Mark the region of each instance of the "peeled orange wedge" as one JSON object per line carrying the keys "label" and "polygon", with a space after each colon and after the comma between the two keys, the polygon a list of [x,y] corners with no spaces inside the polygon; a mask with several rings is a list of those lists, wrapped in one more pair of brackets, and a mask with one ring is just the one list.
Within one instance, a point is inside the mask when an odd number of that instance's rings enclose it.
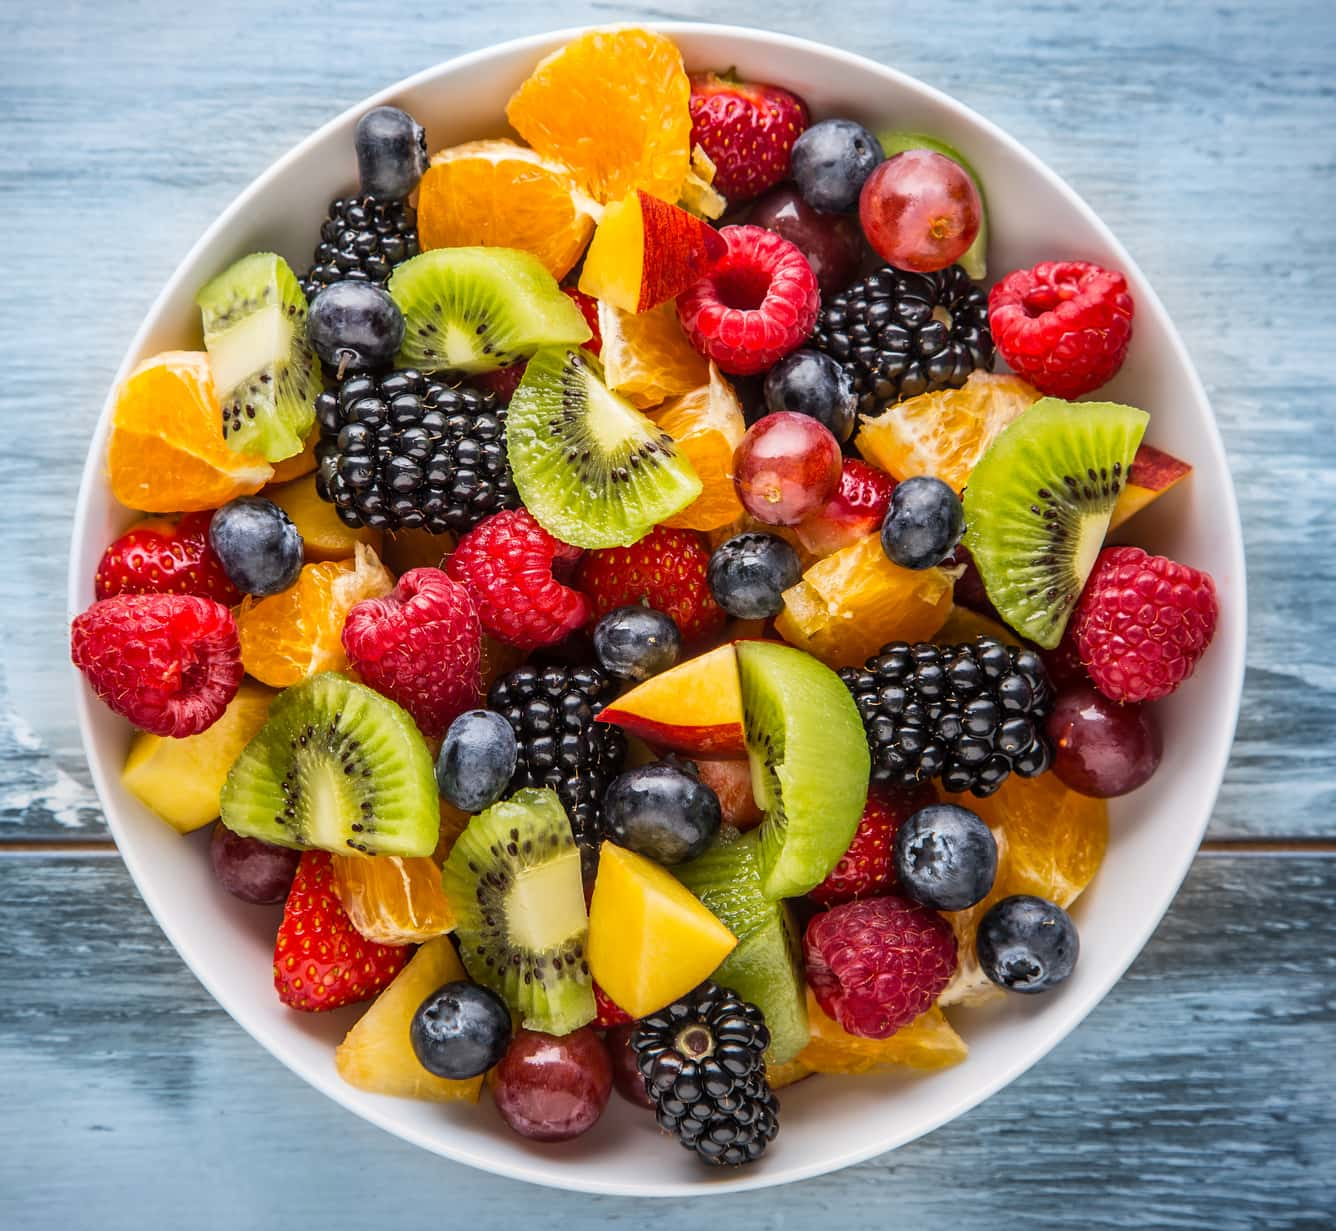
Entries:
{"label": "peeled orange wedge", "polygon": [[902,1066],[923,1071],[949,1067],[965,1059],[968,1048],[936,1005],[886,1039],[877,1040],[852,1036],[823,1012],[809,988],[808,995],[808,1013],[812,1034],[808,1044],[797,1059],[812,1072],[831,1074],[860,1074]]}
{"label": "peeled orange wedge", "polygon": [[733,456],[746,431],[741,405],[731,385],[711,361],[708,383],[666,402],[648,416],[671,436],[694,467],[703,484],[702,494],[689,506],[663,523],[670,527],[709,531],[732,523],[744,514],[733,483]]}
{"label": "peeled orange wedge", "polygon": [[431,857],[333,855],[331,862],[335,891],[354,928],[367,939],[377,943],[396,945],[419,943],[451,931],[455,924],[455,914],[442,889],[440,865]]}
{"label": "peeled orange wedge", "polygon": [[599,326],[602,339],[601,355],[607,385],[641,410],[657,406],[667,398],[691,391],[709,383],[707,360],[695,350],[681,328],[674,303],[669,301],[643,313],[633,314],[599,301]]}

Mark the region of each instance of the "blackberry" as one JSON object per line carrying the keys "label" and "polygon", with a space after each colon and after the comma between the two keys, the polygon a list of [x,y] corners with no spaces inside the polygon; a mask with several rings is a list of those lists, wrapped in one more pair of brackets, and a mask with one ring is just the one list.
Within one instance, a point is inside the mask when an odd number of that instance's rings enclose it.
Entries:
{"label": "blackberry", "polygon": [[383,201],[367,196],[338,198],[331,202],[326,220],[322,223],[320,241],[315,250],[311,267],[300,283],[308,299],[331,283],[348,280],[368,281],[381,286],[386,282],[394,266],[419,253],[415,210],[403,201]]}
{"label": "blackberry", "polygon": [[322,392],[315,401],[321,441],[316,446],[318,494],[335,505],[344,524],[390,530],[423,528],[432,533],[465,532],[493,512],[520,507],[505,449],[505,412],[493,394],[465,385],[453,387],[406,368],[383,375],[357,374],[343,380],[337,392]]}
{"label": "blackberry", "polygon": [[680,1143],[711,1165],[734,1166],[757,1160],[778,1132],[779,1103],[768,1083],[763,1055],[771,1040],[760,1009],[709,981],[673,1004],[636,1022],[629,1041],[661,1127],[679,1138]]}
{"label": "blackberry", "polygon": [[810,343],[836,360],[852,379],[860,413],[874,415],[901,399],[945,388],[962,386],[975,369],[991,370],[995,349],[989,327],[987,296],[957,264],[929,274],[902,271],[888,265],[879,269],[832,298],[820,314]]}
{"label": "blackberry", "polygon": [[843,669],[839,674],[853,695],[864,724],[872,755],[872,778],[875,783],[908,788],[936,776],[950,792],[970,791],[979,798],[994,793],[1012,770],[1024,777],[1035,777],[1050,767],[1053,751],[1044,732],[1045,719],[1052,706],[1054,694],[1041,659],[1033,650],[1009,647],[992,638],[978,637],[973,644],[945,645],[889,643],[861,669]]}
{"label": "blackberry", "polygon": [[618,683],[595,667],[525,666],[497,679],[490,691],[487,705],[507,719],[514,731],[517,744],[516,768],[508,789],[547,787],[555,790],[565,808],[587,867],[594,861],[601,836],[601,802],[608,784],[621,771],[626,751],[625,737],[615,725],[594,722],[595,715],[618,694]]}

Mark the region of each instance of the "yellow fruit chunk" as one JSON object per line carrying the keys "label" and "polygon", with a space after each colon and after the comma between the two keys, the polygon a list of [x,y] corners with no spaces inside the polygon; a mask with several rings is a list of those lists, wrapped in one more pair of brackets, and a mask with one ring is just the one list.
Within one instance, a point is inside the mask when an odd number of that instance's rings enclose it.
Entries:
{"label": "yellow fruit chunk", "polygon": [[371,1093],[439,1102],[463,1101],[478,1102],[484,1076],[461,1080],[436,1077],[419,1063],[410,1041],[410,1023],[424,998],[446,983],[468,979],[449,937],[440,937],[425,943],[349,1032],[335,1052],[336,1069],[346,1083]]}
{"label": "yellow fruit chunk", "polygon": [[344,670],[349,665],[341,638],[344,621],[350,608],[363,599],[382,596],[392,589],[395,581],[370,548],[357,543],[353,559],[304,565],[296,583],[287,590],[257,601],[248,596],[237,612],[237,626],[243,664],[249,675],[280,689],[323,672]]}
{"label": "yellow fruit chunk", "polygon": [[420,184],[417,213],[419,239],[422,250],[446,247],[486,246],[519,249],[533,254],[559,280],[577,263],[593,232],[598,204],[580,190],[567,167],[508,140],[481,140],[437,152]]}
{"label": "yellow fruit chunk", "polygon": [[586,192],[600,202],[618,200],[637,187],[670,202],[678,199],[689,165],[692,122],[689,111],[690,84],[676,45],[667,37],[641,29],[629,28],[588,32],[543,59],[507,103],[506,115],[513,128],[542,156],[565,163]]}
{"label": "yellow fruit chunk", "polygon": [[1119,495],[1109,522],[1110,532],[1181,482],[1191,473],[1191,465],[1172,455],[1144,443],[1139,445],[1128,472],[1126,483]]}
{"label": "yellow fruit chunk", "polygon": [[613,1001],[636,1018],[668,1005],[709,976],[736,945],[738,939],[700,901],[665,869],[640,855],[605,841],[601,848],[599,868],[590,907],[587,956],[591,974]]}
{"label": "yellow fruit chunk", "polygon": [[828,1074],[859,1074],[900,1067],[922,1070],[943,1069],[966,1059],[967,1046],[936,1005],[886,1039],[876,1040],[850,1035],[823,1012],[809,988],[807,997],[812,1036],[806,1048],[799,1054],[798,1061],[814,1072]]}
{"label": "yellow fruit chunk", "polygon": [[708,531],[730,524],[745,514],[733,483],[733,456],[746,431],[741,405],[731,385],[711,361],[708,383],[665,403],[648,416],[669,434],[693,466],[703,485],[701,494],[689,507],[662,523],[670,527]]}
{"label": "yellow fruit chunk", "polygon": [[638,408],[645,409],[657,406],[669,397],[688,392],[708,383],[709,371],[706,359],[693,348],[682,329],[673,303],[669,302],[638,315],[622,311],[608,303],[599,302],[599,321],[602,343],[601,356],[606,384]]}
{"label": "yellow fruit chunk", "polygon": [[430,857],[334,855],[331,863],[336,893],[354,927],[364,938],[382,944],[398,945],[421,942],[452,931],[456,918],[442,888],[440,866]]}
{"label": "yellow fruit chunk", "polygon": [[991,828],[998,843],[999,865],[993,888],[981,903],[964,911],[944,913],[956,932],[958,944],[958,970],[940,999],[941,1004],[974,1003],[1000,992],[979,970],[974,946],[978,920],[998,899],[1015,894],[1032,894],[1068,907],[1090,882],[1103,860],[1107,845],[1108,824],[1106,803],[1067,789],[1051,772],[1029,780],[1012,773],[994,795],[981,800],[969,794],[943,797],[976,812]]}
{"label": "yellow fruit chunk", "polygon": [[952,645],[972,642],[978,636],[992,637],[1008,645],[1021,646],[1020,638],[1008,627],[967,607],[954,606],[945,622],[931,640],[940,645]]}
{"label": "yellow fruit chunk", "polygon": [[252,737],[263,727],[274,692],[246,680],[216,722],[199,734],[181,739],[165,738],[141,731],[135,735],[121,777],[127,790],[178,831],[186,834],[207,824],[219,816],[219,796],[229,770]]}
{"label": "yellow fruit chunk", "polygon": [[832,667],[858,666],[893,639],[913,642],[930,639],[947,618],[952,606],[952,578],[940,569],[906,570],[888,561],[877,534],[873,534],[813,564],[798,583],[784,593],[784,609],[776,620],[776,630],[787,640]]}
{"label": "yellow fruit chunk", "polygon": [[781,1064],[767,1064],[767,1080],[773,1090],[779,1090],[795,1084],[815,1072],[798,1057]]}
{"label": "yellow fruit chunk", "polygon": [[338,516],[334,505],[320,498],[316,493],[314,475],[309,475],[278,486],[267,488],[263,494],[284,510],[302,535],[305,560],[309,562],[336,561],[347,559],[353,555],[357,544],[362,543],[379,552],[382,540],[381,532],[364,527],[355,529],[346,525]]}
{"label": "yellow fruit chunk", "polygon": [[317,465],[314,450],[320,438],[319,426],[316,426],[307,437],[303,451],[273,464],[273,474],[271,484],[285,484],[314,471]]}
{"label": "yellow fruit chunk", "polygon": [[107,463],[110,488],[116,499],[127,507],[153,513],[187,512],[214,509],[236,496],[256,493],[273,476],[273,468],[261,457],[234,452],[222,438],[221,406],[206,353],[171,351],[147,359],[130,374],[117,391]]}
{"label": "yellow fruit chunk", "polygon": [[679,206],[698,216],[708,220],[719,219],[728,209],[727,199],[712,186],[716,172],[716,166],[700,145],[696,145],[692,149],[689,169],[683,184],[678,202]]}
{"label": "yellow fruit chunk", "polygon": [[1042,396],[1033,386],[1013,375],[974,371],[962,388],[922,394],[892,405],[877,417],[864,416],[855,444],[863,457],[901,480],[918,475],[932,475],[962,491],[976,463],[1003,428]]}

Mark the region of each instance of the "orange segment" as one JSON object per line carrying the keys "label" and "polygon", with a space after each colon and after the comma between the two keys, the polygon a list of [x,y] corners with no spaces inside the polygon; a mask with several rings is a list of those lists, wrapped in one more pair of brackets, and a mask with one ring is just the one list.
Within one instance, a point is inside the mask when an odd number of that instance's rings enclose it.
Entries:
{"label": "orange segment", "polygon": [[1070,791],[1051,772],[1029,780],[1012,773],[994,795],[980,800],[969,794],[944,797],[977,813],[992,829],[999,845],[999,865],[994,887],[982,902],[968,910],[944,914],[957,933],[959,959],[958,970],[940,999],[942,1004],[975,1003],[998,991],[979,970],[974,943],[979,919],[996,901],[1013,894],[1034,894],[1066,907],[1073,902],[1090,882],[1103,860],[1108,843],[1107,803]]}
{"label": "orange segment", "polygon": [[641,314],[626,313],[606,302],[599,302],[599,325],[602,338],[601,356],[607,385],[640,409],[654,408],[669,397],[689,392],[708,383],[709,371],[706,359],[692,347],[681,327],[673,300]]}
{"label": "orange segment", "polygon": [[711,361],[708,384],[692,390],[664,404],[648,416],[672,437],[694,468],[703,485],[701,495],[682,512],[668,519],[664,524],[670,527],[709,531],[732,523],[744,515],[733,483],[733,456],[746,431],[741,405],[731,385]]}
{"label": "orange segment", "polygon": [[564,166],[507,140],[481,140],[436,153],[420,184],[417,214],[421,249],[464,246],[489,246],[521,249],[536,256],[556,279],[562,278],[578,261],[593,231],[597,204],[582,192]]}
{"label": "orange segment", "polygon": [[117,392],[108,457],[108,475],[112,493],[123,506],[148,512],[188,512],[214,508],[237,496],[256,493],[272,476],[273,468],[261,457],[235,453],[222,439],[221,410],[207,355],[201,352],[168,351],[143,361],[128,377]]}
{"label": "orange segment", "polygon": [[358,543],[363,543],[379,552],[382,542],[382,532],[364,527],[355,529],[348,526],[340,519],[333,504],[320,498],[315,489],[315,475],[307,475],[287,483],[268,486],[263,494],[286,512],[302,536],[305,562],[313,562],[348,559],[352,556]]}
{"label": "orange segment", "polygon": [[677,200],[689,167],[691,122],[688,106],[691,88],[678,49],[667,37],[635,28],[588,32],[545,58],[509,100],[506,112],[510,124],[540,155],[568,165],[584,190],[600,202],[616,201],[638,187],[670,203]]}
{"label": "orange segment", "polygon": [[238,610],[237,621],[242,660],[248,674],[273,687],[286,687],[324,671],[343,671],[349,664],[340,638],[347,613],[360,600],[384,595],[393,588],[394,579],[368,547],[358,543],[353,559],[304,565],[296,583],[285,591],[257,601],[248,596]]}
{"label": "orange segment", "polygon": [[455,924],[455,914],[442,889],[440,866],[430,857],[362,856],[333,855],[332,863],[335,891],[352,924],[363,937],[377,943],[395,945],[419,943],[451,931]]}
{"label": "orange segment", "polygon": [[776,620],[776,630],[790,643],[810,653],[832,667],[859,666],[886,643],[897,639],[912,642],[929,639],[943,625],[952,607],[952,578],[940,569],[906,570],[891,563],[882,550],[878,534],[873,534],[811,565],[797,584],[784,593],[784,609]]}
{"label": "orange segment", "polygon": [[919,474],[935,476],[961,491],[980,458],[1004,427],[1042,396],[1032,385],[1012,375],[974,371],[963,387],[919,395],[895,404],[876,417],[864,417],[855,444],[864,458],[902,480]]}
{"label": "orange segment", "polygon": [[931,1070],[949,1067],[964,1060],[968,1050],[965,1044],[936,1005],[886,1039],[874,1040],[850,1035],[824,1013],[809,988],[807,995],[808,1011],[812,1034],[810,1042],[799,1055],[798,1061],[812,1072],[830,1074],[861,1074],[902,1066],[920,1070]]}
{"label": "orange segment", "polygon": [[1021,641],[1011,629],[985,615],[963,606],[954,606],[946,621],[931,639],[938,644],[947,645],[970,643],[978,636],[992,637],[1008,645],[1021,646]]}

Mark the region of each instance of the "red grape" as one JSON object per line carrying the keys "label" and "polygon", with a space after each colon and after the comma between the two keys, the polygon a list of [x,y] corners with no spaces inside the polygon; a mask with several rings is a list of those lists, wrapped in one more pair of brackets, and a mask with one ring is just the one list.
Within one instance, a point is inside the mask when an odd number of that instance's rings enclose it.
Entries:
{"label": "red grape", "polygon": [[832,296],[847,287],[857,275],[864,253],[863,239],[856,221],[847,215],[824,213],[811,208],[792,184],[777,186],[755,203],[748,217],[748,223],[775,232],[796,245],[807,259],[818,281],[823,296]]}
{"label": "red grape", "polygon": [[1077,684],[1059,693],[1046,727],[1056,749],[1052,770],[1065,785],[1083,794],[1100,798],[1122,795],[1144,784],[1154,773],[1162,758],[1162,740],[1157,724],[1141,705],[1112,702],[1092,686]]}
{"label": "red grape", "polygon": [[632,1022],[610,1028],[607,1032],[605,1041],[611,1058],[613,1083],[619,1094],[634,1105],[647,1109],[653,1110],[655,1106],[647,1091],[644,1080],[639,1070],[635,1055],[630,1046],[630,1036],[637,1023]]}
{"label": "red grape", "polygon": [[950,266],[966,252],[978,233],[983,207],[974,181],[959,164],[941,154],[919,148],[900,153],[877,166],[862,188],[859,209],[861,225],[869,243],[883,259],[899,269],[929,273]]}
{"label": "red grape", "polygon": [[593,1028],[585,1027],[561,1037],[520,1029],[494,1071],[493,1099],[501,1116],[518,1135],[538,1141],[563,1141],[587,1131],[599,1119],[609,1099],[613,1079],[612,1066],[607,1049]]}
{"label": "red grape", "polygon": [[284,901],[291,885],[300,857],[299,851],[274,846],[257,839],[236,834],[218,821],[212,832],[210,842],[210,863],[215,876],[224,889],[242,900],[256,904],[271,904]]}
{"label": "red grape", "polygon": [[823,506],[835,491],[841,477],[842,453],[834,435],[814,418],[804,414],[786,411],[765,416],[748,430],[734,456],[734,482],[740,500],[746,510],[760,522],[775,525],[795,525]]}

